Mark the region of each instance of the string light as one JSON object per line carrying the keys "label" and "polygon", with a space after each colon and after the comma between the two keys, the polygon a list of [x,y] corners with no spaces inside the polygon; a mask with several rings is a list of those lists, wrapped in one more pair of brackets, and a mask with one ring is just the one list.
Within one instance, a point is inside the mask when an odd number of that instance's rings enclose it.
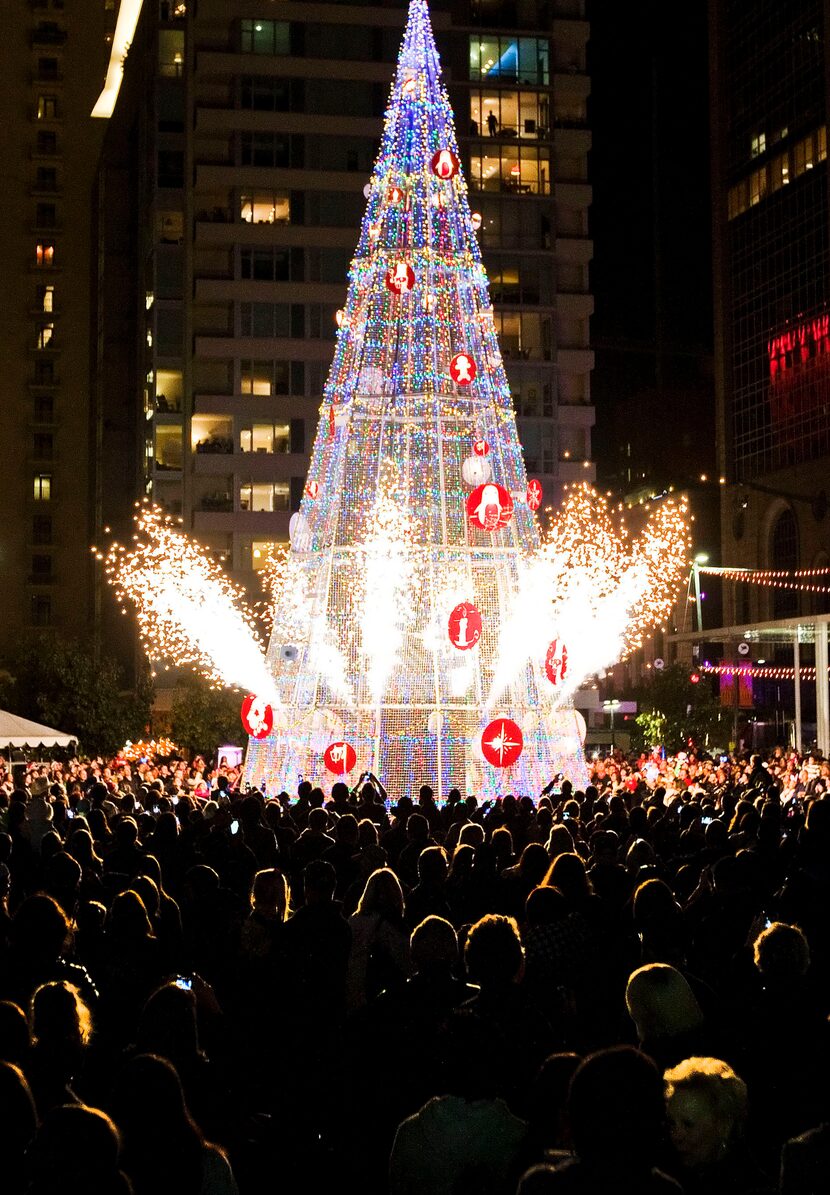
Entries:
{"label": "string light", "polygon": [[805,584],[800,578],[830,576],[830,565],[814,569],[792,570],[771,570],[747,569],[712,566],[698,566],[699,573],[718,576],[725,580],[808,593],[830,593],[830,585]]}
{"label": "string light", "polygon": [[[795,673],[794,667],[776,666],[740,665],[722,664],[718,665],[704,664],[700,669],[703,673],[727,677],[736,675],[755,678],[776,679],[794,679]],[[801,677],[807,679],[816,679],[816,666],[801,666],[799,670]]]}

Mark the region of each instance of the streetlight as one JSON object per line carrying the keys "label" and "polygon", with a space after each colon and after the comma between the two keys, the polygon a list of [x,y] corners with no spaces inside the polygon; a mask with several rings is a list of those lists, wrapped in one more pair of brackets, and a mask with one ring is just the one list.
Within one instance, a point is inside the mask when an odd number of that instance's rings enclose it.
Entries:
{"label": "streetlight", "polygon": [[700,552],[694,558],[692,567],[697,623],[697,628],[698,632],[702,632],[703,628],[702,623],[702,604],[700,584],[700,566],[708,563],[709,557],[707,553]]}
{"label": "streetlight", "polygon": [[607,699],[603,701],[603,709],[610,714],[611,749],[613,754],[615,746],[614,721],[615,712],[619,709],[621,702],[617,699]]}

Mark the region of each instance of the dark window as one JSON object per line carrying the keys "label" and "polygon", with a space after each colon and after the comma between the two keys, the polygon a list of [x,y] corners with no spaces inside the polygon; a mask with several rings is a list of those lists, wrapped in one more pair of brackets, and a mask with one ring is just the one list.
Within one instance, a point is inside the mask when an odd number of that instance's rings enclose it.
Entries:
{"label": "dark window", "polygon": [[40,627],[45,627],[51,625],[51,617],[52,609],[51,598],[49,595],[37,594],[33,594],[31,600],[31,621],[33,626]]}
{"label": "dark window", "polygon": [[57,189],[57,169],[54,167],[42,167],[37,167],[35,185],[37,190],[44,191],[53,191]]}
{"label": "dark window", "polygon": [[32,541],[35,546],[47,546],[51,544],[53,539],[53,533],[52,520],[51,516],[45,515],[37,515],[33,517],[32,526]]}
{"label": "dark window", "polygon": [[269,132],[242,132],[240,154],[242,165],[277,168],[287,167],[289,163],[290,139],[287,135]]}
{"label": "dark window", "polygon": [[[793,511],[788,508],[781,512],[773,528],[771,539],[771,569],[776,570],[793,570],[798,568],[799,551],[797,523]],[[773,593],[773,618],[795,617],[798,613],[799,601],[797,591],[774,588]]]}
{"label": "dark window", "polygon": [[240,104],[242,108],[264,111],[289,111],[291,104],[291,86],[288,80],[273,78],[260,78],[246,77],[241,80],[240,97]]}
{"label": "dark window", "polygon": [[34,457],[39,460],[51,460],[53,455],[53,436],[49,433],[42,433],[38,432],[33,435],[33,449]]}
{"label": "dark window", "polygon": [[51,155],[57,153],[57,135],[54,131],[40,130],[37,134],[36,145],[37,153],[43,155]]}
{"label": "dark window", "polygon": [[305,452],[305,421],[302,419],[290,419],[290,440],[289,449],[291,453],[296,453],[301,454]]}
{"label": "dark window", "polygon": [[41,581],[50,580],[52,575],[52,556],[43,554],[37,554],[32,556],[32,575],[36,580]]}
{"label": "dark window", "polygon": [[288,250],[281,250],[274,248],[267,249],[242,249],[241,254],[240,268],[241,278],[266,281],[289,281],[292,276],[291,266],[292,260]]}
{"label": "dark window", "polygon": [[182,150],[159,150],[157,157],[158,186],[165,188],[181,188],[184,183],[184,155]]}
{"label": "dark window", "polygon": [[293,511],[299,511],[301,506],[305,484],[305,478],[301,477],[292,477],[290,480],[290,509]]}
{"label": "dark window", "polygon": [[51,396],[41,395],[37,395],[34,399],[34,418],[36,422],[43,423],[51,423],[54,418],[54,402]]}
{"label": "dark window", "polygon": [[58,77],[58,59],[53,57],[38,57],[38,77],[42,80],[56,80]]}
{"label": "dark window", "polygon": [[55,204],[47,203],[38,203],[36,206],[36,223],[39,228],[52,228],[56,227],[57,221],[56,208]]}
{"label": "dark window", "polygon": [[34,380],[36,384],[45,385],[50,385],[54,383],[55,379],[55,371],[54,362],[50,360],[42,360],[35,362],[34,373]]}

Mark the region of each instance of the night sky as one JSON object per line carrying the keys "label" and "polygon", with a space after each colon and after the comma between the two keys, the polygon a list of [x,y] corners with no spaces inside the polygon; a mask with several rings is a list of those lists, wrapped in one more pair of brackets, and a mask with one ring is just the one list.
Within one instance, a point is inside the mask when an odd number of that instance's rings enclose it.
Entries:
{"label": "night sky", "polygon": [[[590,225],[595,243],[591,282],[596,304],[591,337],[597,356],[592,388],[597,408],[595,450],[601,483],[618,488],[621,441],[633,433],[632,451],[652,481],[682,484],[712,460],[714,444],[714,397],[711,377],[712,323],[709,170],[707,13],[703,4],[685,6],[679,33],[676,9],[656,3],[626,6],[595,0],[587,6],[592,27],[588,58],[593,90],[589,115],[594,137],[589,172],[594,191]],[[642,434],[645,414],[650,430],[647,440]],[[689,419],[690,399],[695,403],[695,421]]]}

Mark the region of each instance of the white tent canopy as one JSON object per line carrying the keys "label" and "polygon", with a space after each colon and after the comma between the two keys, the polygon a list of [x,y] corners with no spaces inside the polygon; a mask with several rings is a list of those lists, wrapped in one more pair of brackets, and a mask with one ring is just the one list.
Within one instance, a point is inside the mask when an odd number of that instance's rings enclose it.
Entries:
{"label": "white tent canopy", "polygon": [[5,711],[0,711],[0,749],[11,747],[65,747],[76,741],[76,737],[36,723]]}

